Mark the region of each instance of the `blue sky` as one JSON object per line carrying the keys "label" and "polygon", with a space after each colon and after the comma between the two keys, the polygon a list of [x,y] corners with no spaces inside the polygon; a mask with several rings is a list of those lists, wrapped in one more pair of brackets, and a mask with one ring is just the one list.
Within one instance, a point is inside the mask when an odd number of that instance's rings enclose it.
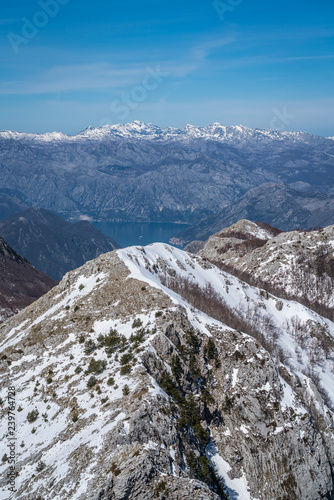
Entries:
{"label": "blue sky", "polygon": [[261,128],[278,128],[284,130],[302,130],[325,136],[334,136],[334,2],[327,0],[310,1],[262,0],[141,0],[98,0],[94,2],[83,0],[3,0],[1,8],[0,31],[0,130],[8,129],[31,132],[61,131],[72,135],[90,125],[95,126],[140,120],[163,126],[182,126],[188,123],[203,125],[219,122],[225,125],[242,125]]}

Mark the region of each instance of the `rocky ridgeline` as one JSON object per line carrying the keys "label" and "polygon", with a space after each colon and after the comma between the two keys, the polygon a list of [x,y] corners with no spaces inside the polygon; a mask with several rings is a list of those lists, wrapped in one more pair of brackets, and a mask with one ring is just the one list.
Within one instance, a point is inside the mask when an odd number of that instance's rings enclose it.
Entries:
{"label": "rocky ridgeline", "polygon": [[334,320],[334,226],[312,231],[297,231],[281,232],[266,225],[242,220],[230,227],[222,230],[210,237],[203,248],[199,250],[199,255],[221,266],[251,283],[262,286],[268,290],[285,297],[302,301],[307,305]]}
{"label": "rocky ridgeline", "polygon": [[[106,254],[67,274],[57,287],[0,327],[1,365],[1,440],[7,436],[7,411],[5,399],[8,386],[15,386],[17,411],[17,492],[10,497],[25,500],[54,499],[106,500],[172,498],[282,500],[332,498],[333,436],[334,381],[332,351],[328,344],[323,356],[311,358],[311,332],[305,339],[305,347],[297,358],[295,332],[291,328],[291,318],[298,314],[303,326],[310,324],[322,331],[322,339],[334,336],[334,324],[301,305],[264,293],[201,259],[167,245],[156,244],[143,248],[130,248]],[[236,310],[246,327],[249,319],[247,305],[256,309],[262,337],[250,336],[233,327]],[[6,480],[7,462],[4,456],[1,465],[1,498],[8,498]],[[302,369],[312,365],[312,374]],[[266,350],[259,342],[267,340]],[[226,321],[217,319],[222,312]]]}

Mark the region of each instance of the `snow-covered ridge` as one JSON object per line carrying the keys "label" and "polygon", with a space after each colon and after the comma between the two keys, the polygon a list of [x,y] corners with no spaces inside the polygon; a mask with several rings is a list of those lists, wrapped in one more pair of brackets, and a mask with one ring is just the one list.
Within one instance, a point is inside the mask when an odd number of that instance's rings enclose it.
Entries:
{"label": "snow-covered ridge", "polygon": [[[2,188],[18,191],[30,206],[37,206],[63,214],[67,218],[88,215],[95,219],[170,222],[186,222],[191,224],[209,215],[220,214],[225,207],[229,214],[237,201],[238,214],[232,222],[249,216],[241,198],[249,190],[258,188],[267,183],[272,184],[273,200],[287,199],[293,212],[284,217],[278,204],[279,219],[285,224],[303,224],[313,215],[312,224],[320,226],[332,223],[327,221],[331,206],[322,208],[327,201],[319,193],[331,194],[334,189],[332,178],[334,147],[332,140],[299,132],[285,132],[251,129],[244,127],[226,127],[217,123],[204,128],[188,125],[182,128],[160,128],[154,125],[135,122],[123,125],[109,125],[99,128],[89,128],[76,135],[71,136],[55,133],[38,135],[9,132],[0,133],[0,181]],[[306,192],[317,191],[316,196],[300,200],[299,189]],[[268,206],[268,222],[272,223],[277,210],[271,211]],[[245,201],[253,207],[256,202],[250,190],[250,198]],[[26,171],[31,172],[31,183],[26,182]],[[269,204],[268,197],[262,205],[264,211]],[[267,194],[265,186],[260,196]],[[309,182],[300,183],[301,178]],[[295,195],[298,203],[293,202]]]}
{"label": "snow-covered ridge", "polygon": [[[278,234],[267,232],[261,233],[262,229],[252,222],[244,220],[211,236],[199,253],[203,257],[214,262],[220,262],[231,269],[244,272],[252,279],[258,278],[282,291],[289,296],[299,300],[306,299],[309,304],[321,304],[328,308],[334,308],[334,292],[330,270],[331,262],[334,258],[334,225],[318,230],[305,232],[297,231],[282,232]],[[263,246],[257,246],[241,249],[239,248],[243,240],[246,244],[247,234],[267,241]],[[245,233],[244,240],[229,238],[236,231]]]}
{"label": "snow-covered ridge", "polygon": [[[174,396],[162,382],[162,372],[178,378],[195,402],[206,395],[200,391],[205,376],[212,395],[209,418],[201,420],[207,431],[205,453],[232,493],[232,498],[247,500],[274,498],[281,485],[291,477],[291,462],[293,477],[304,498],[317,500],[319,493],[331,491],[330,459],[326,456],[319,432],[307,411],[306,400],[312,399],[323,423],[326,444],[332,448],[332,415],[307,376],[302,373],[319,346],[313,344],[309,350],[307,331],[303,332],[304,350],[298,353],[293,328],[297,316],[305,329],[309,323],[318,324],[330,335],[334,336],[334,325],[296,302],[278,300],[207,263],[202,259],[165,244],[158,243],[145,247],[130,247],[105,254],[66,275],[60,284],[34,304],[0,327],[0,344],[3,355],[0,361],[0,397],[5,401],[8,385],[15,386],[18,412],[17,444],[18,493],[10,498],[22,500],[41,497],[46,500],[76,499],[80,500],[142,498],[155,499],[154,491],[167,485],[169,499],[188,498],[218,499],[202,481],[193,478],[184,464],[190,461],[181,439],[196,451],[193,438],[186,442],[189,429],[185,428],[182,439],[176,421],[180,417],[170,408]],[[189,280],[203,290],[209,284],[228,306],[245,318],[256,315],[255,320],[267,335],[269,315],[289,364],[282,365],[254,339],[197,309],[169,288],[164,276]],[[313,358],[313,368],[329,392],[334,388],[334,378],[329,359]],[[4,459],[0,464],[0,497],[9,498],[5,480],[8,464]],[[8,432],[7,409],[0,406],[0,439],[5,440]],[[297,373],[304,389],[303,400],[292,385],[293,372]],[[297,485],[288,498],[296,498]],[[288,376],[286,381],[280,371],[283,367]],[[180,357],[181,375],[175,360]],[[196,351],[195,361],[190,346]],[[262,473],[268,478],[264,485]],[[211,354],[207,350],[211,339]],[[235,456],[244,457],[236,462]]]}
{"label": "snow-covered ridge", "polygon": [[[146,281],[150,286],[161,288],[161,281],[164,276],[173,276],[179,279],[186,278],[204,289],[209,283],[231,310],[234,310],[248,322],[255,318],[258,325],[266,331],[265,325],[270,322],[274,325],[275,333],[279,332],[277,341],[281,348],[288,351],[291,365],[301,377],[310,365],[313,354],[313,348],[318,348],[312,340],[312,327],[321,329],[334,339],[334,323],[296,301],[280,299],[272,295],[265,296],[258,288],[249,285],[230,274],[210,265],[199,257],[194,257],[183,251],[165,244],[158,243],[143,247],[132,247],[116,251],[131,272],[133,278]],[[332,358],[319,350],[319,361],[321,359],[318,369],[319,376],[327,390],[334,406],[334,383],[333,362]],[[299,343],[302,329],[308,339],[303,343],[309,347],[301,355]],[[174,294],[168,291],[171,296]],[[179,300],[175,302],[180,304]],[[328,383],[329,379],[333,381]]]}
{"label": "snow-covered ridge", "polygon": [[[188,124],[182,128],[168,127],[164,129],[152,124],[148,124],[138,121],[125,124],[105,125],[101,127],[89,127],[75,135],[68,135],[58,132],[54,132],[42,134],[22,133],[11,131],[6,131],[0,132],[0,138],[6,139],[45,142],[56,142],[63,141],[67,142],[80,141],[87,139],[94,140],[119,139],[123,138],[160,141],[171,140],[189,140],[200,139],[224,142],[249,140],[260,141],[266,141],[271,140],[280,141],[288,139],[293,141],[308,140],[313,140],[317,137],[305,132],[282,132],[277,130],[255,129],[249,128],[241,125],[235,126],[225,126],[219,123],[214,123],[208,126],[201,127]],[[319,137],[319,140],[326,140],[325,138]]]}
{"label": "snow-covered ridge", "polygon": [[22,133],[14,131],[2,131],[0,134],[0,138],[6,139],[17,140],[38,141],[42,142],[59,141],[63,141],[70,140],[72,136],[69,136],[60,132],[56,132],[41,134],[26,133]]}
{"label": "snow-covered ridge", "polygon": [[247,239],[248,238],[258,238],[263,240],[267,240],[273,236],[276,232],[275,228],[267,227],[262,227],[257,223],[250,221],[246,219],[242,219],[232,226],[223,230],[215,235],[216,236],[221,238],[233,237],[236,232],[240,235],[239,237]]}

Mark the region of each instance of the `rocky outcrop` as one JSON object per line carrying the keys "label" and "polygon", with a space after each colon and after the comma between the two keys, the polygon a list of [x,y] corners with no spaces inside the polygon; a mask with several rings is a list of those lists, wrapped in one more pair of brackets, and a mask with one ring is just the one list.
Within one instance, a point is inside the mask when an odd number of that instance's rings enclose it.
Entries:
{"label": "rocky outcrop", "polygon": [[190,243],[183,249],[186,251],[190,253],[196,254],[197,253],[204,248],[205,242],[203,241],[194,241]]}
{"label": "rocky outcrop", "polygon": [[[103,255],[66,275],[59,285],[0,328],[0,386],[3,403],[8,385],[16,388],[16,403],[20,424],[17,428],[17,471],[15,499],[128,499],[179,498],[220,499],[230,498],[271,500],[332,498],[333,492],[333,414],[329,407],[334,400],[330,357],[313,361],[313,371],[329,392],[326,401],[295,357],[295,339],[283,321],[295,314],[328,330],[328,335],[334,335],[334,324],[301,306],[282,299],[281,312],[275,306],[278,299],[244,283],[199,258],[166,245],[157,244],[146,247],[130,248]],[[221,312],[238,305],[241,318],[247,319],[245,304],[258,305],[257,322],[268,341],[274,324],[276,331],[276,348],[264,349],[259,340],[214,317],[205,313],[208,281],[212,285],[210,308],[219,297]],[[6,479],[9,464],[3,459],[0,466],[2,499],[8,498]],[[6,439],[8,410],[4,402],[0,408],[0,437]],[[174,283],[188,283],[184,297],[174,291]],[[280,359],[278,355],[280,341],[290,350]],[[308,364],[309,352],[306,338],[302,362]],[[270,310],[272,314],[271,327],[265,319]],[[226,313],[226,323],[232,321]],[[199,307],[191,305],[196,299]]]}

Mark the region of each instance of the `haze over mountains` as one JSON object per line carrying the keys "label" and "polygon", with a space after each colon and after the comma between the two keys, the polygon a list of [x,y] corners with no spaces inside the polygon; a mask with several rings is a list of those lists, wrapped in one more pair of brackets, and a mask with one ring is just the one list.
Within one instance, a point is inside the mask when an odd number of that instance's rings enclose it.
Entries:
{"label": "haze over mountains", "polygon": [[[1,220],[13,214],[22,211],[30,206],[16,196],[15,191],[9,191],[8,194],[0,194],[0,220]],[[0,192],[1,193],[1,189]],[[22,199],[22,195],[21,196]]]}
{"label": "haze over mountains", "polygon": [[102,233],[87,221],[79,221],[71,224],[55,214],[41,208],[33,207],[10,216],[0,222],[0,235],[19,253],[38,269],[54,279],[59,281],[65,273],[82,265],[87,261],[107,252],[120,247],[117,243]]}
{"label": "haze over mountains", "polygon": [[317,192],[299,192],[283,184],[271,184],[262,185],[250,190],[239,200],[229,205],[218,213],[203,219],[197,223],[185,229],[178,234],[178,238],[183,245],[194,240],[205,240],[225,227],[230,226],[244,218],[254,221],[261,221],[272,225],[282,230],[287,231],[297,228],[305,229],[319,227],[325,227],[334,223],[334,196]]}
{"label": "haze over mountains", "polygon": [[[207,127],[186,126],[182,129],[164,128],[138,122],[128,124],[90,128],[74,136],[54,133],[40,135],[0,132],[0,182],[3,189],[12,190],[27,203],[54,211],[68,218],[89,215],[96,219],[134,221],[181,221],[195,223],[205,217],[222,212],[226,206],[237,203],[249,190],[267,183],[284,185],[297,192],[297,198],[307,196],[303,203],[290,203],[289,215],[278,217],[276,222],[284,222],[284,229],[291,229],[296,225],[308,224],[310,220],[316,225],[324,225],[325,204],[332,208],[334,189],[334,140],[301,132],[284,132],[236,127],[225,127],[217,123]],[[308,211],[313,214],[298,221],[302,210]],[[240,218],[249,216],[240,210],[236,215]],[[319,199],[320,211],[316,210]]]}

